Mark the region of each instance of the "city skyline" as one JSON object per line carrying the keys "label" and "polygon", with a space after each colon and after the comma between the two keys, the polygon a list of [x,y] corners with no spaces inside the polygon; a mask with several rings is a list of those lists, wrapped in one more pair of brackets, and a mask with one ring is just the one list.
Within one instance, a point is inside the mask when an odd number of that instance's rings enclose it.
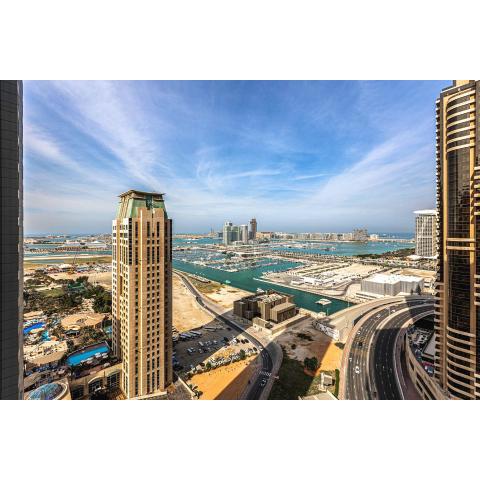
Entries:
{"label": "city skyline", "polygon": [[176,232],[204,232],[221,226],[227,217],[239,225],[253,216],[261,218],[262,230],[283,231],[348,231],[357,226],[365,226],[370,231],[406,233],[414,231],[413,210],[434,207],[435,152],[433,111],[437,93],[448,82],[323,82],[26,82],[25,87],[25,234],[107,232],[117,192],[132,188],[165,192]]}

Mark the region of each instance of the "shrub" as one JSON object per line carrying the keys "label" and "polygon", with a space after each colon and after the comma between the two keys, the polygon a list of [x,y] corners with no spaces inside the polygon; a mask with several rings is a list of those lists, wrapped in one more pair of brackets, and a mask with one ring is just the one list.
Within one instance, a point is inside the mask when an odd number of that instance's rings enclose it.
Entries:
{"label": "shrub", "polygon": [[318,366],[319,363],[317,358],[316,357],[312,357],[310,358],[306,357],[304,360],[304,365],[307,370],[314,372],[317,370]]}

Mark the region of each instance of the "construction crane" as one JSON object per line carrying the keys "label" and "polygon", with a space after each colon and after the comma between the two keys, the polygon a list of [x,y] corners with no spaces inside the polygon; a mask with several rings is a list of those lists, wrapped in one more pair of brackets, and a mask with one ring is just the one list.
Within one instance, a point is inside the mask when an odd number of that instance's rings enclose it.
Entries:
{"label": "construction crane", "polygon": [[75,270],[77,255],[78,255],[78,251],[76,251],[71,266],[68,271],[69,275],[74,275],[72,274],[76,273],[76,268]]}

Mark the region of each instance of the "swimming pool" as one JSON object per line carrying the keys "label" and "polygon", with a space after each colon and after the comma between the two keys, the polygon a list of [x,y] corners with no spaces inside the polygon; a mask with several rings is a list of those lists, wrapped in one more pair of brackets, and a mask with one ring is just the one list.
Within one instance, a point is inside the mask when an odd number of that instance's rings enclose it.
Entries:
{"label": "swimming pool", "polygon": [[30,331],[39,328],[44,327],[45,323],[43,322],[37,322],[25,328],[24,329],[23,331],[24,335],[28,334]]}
{"label": "swimming pool", "polygon": [[82,349],[68,356],[66,361],[67,365],[72,366],[76,366],[90,359],[93,359],[97,353],[108,353],[110,349],[106,343],[100,343],[102,344],[93,345]]}

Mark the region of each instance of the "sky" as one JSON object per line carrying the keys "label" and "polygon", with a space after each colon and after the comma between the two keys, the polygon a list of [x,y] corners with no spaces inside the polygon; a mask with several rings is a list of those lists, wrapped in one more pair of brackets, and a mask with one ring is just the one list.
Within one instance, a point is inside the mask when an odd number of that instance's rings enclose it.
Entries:
{"label": "sky", "polygon": [[105,233],[110,231],[120,194],[131,189],[164,192],[167,211],[173,220],[175,232],[208,232],[212,228],[218,231],[226,220],[243,225],[256,216],[259,231],[316,232],[346,232],[358,227],[366,227],[371,232],[414,232],[414,210],[435,208],[435,98],[452,81],[234,81],[111,81],[25,81],[24,86],[24,177],[25,233]]}

